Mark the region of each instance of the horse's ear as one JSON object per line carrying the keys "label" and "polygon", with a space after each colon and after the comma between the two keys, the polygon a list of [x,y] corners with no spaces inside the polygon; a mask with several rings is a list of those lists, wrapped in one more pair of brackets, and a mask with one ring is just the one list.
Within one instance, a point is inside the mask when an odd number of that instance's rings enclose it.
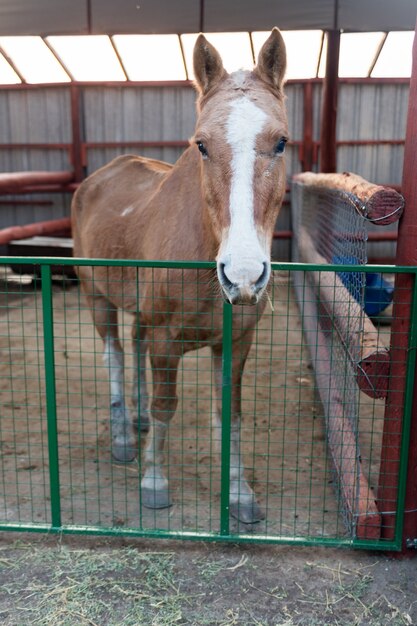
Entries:
{"label": "horse's ear", "polygon": [[258,63],[254,71],[263,80],[278,90],[281,90],[286,68],[286,50],[284,41],[279,29],[275,27],[272,31],[270,36],[263,45],[259,53],[258,59]]}
{"label": "horse's ear", "polygon": [[220,55],[216,49],[207,41],[204,35],[200,34],[197,39],[194,48],[193,59],[195,79],[200,92],[204,95],[209,91],[226,75]]}

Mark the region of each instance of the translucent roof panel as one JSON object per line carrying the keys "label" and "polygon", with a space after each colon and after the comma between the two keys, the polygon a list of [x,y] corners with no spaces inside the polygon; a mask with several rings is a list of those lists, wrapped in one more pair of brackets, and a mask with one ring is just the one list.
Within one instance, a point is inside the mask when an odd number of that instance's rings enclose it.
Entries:
{"label": "translucent roof panel", "polygon": [[60,83],[70,81],[70,78],[41,37],[35,36],[22,36],[20,37],[0,37],[0,45],[13,62],[15,66],[28,83]]}
{"label": "translucent roof panel", "polygon": [[[29,83],[65,83],[71,80],[93,82],[126,81],[126,77],[133,81],[163,81],[193,79],[193,49],[197,34],[175,35],[114,35],[52,36],[45,38],[33,36],[0,37],[0,47],[4,52],[4,56],[0,56],[0,84],[20,83],[19,77],[13,68]],[[371,77],[410,77],[414,31],[394,32],[387,34],[382,32],[341,33],[339,72],[340,77],[366,77],[372,69]],[[299,31],[287,31],[282,31],[287,48],[287,79],[306,79],[315,77],[319,64],[318,77],[324,77],[327,46],[327,39],[321,30]],[[206,33],[208,40],[219,50],[227,71],[231,72],[242,68],[251,69],[260,49],[271,32]]]}
{"label": "translucent roof panel", "polygon": [[186,80],[186,73],[179,39],[177,35],[116,35],[112,37],[129,79],[133,81],[155,81]]}
{"label": "translucent roof panel", "polygon": [[126,78],[111,42],[107,35],[99,35],[97,36],[52,36],[47,38],[48,42],[55,51],[75,80],[80,81],[124,81]]}
{"label": "translucent roof panel", "polygon": [[[232,33],[204,33],[209,42],[214,45],[221,55],[225,69],[229,72],[236,71],[240,69],[253,69],[253,59],[249,34],[248,32],[234,32]],[[193,52],[194,44],[197,38],[198,34],[186,34],[181,36],[189,77],[194,79],[193,64]]]}
{"label": "translucent roof panel", "polygon": [[19,77],[7,61],[1,53],[0,55],[0,84],[18,84],[22,82]]}
{"label": "translucent roof panel", "polygon": [[341,36],[339,66],[339,77],[367,77],[380,47],[385,37],[385,33],[371,32],[373,33],[343,33]]}
{"label": "translucent roof panel", "polygon": [[371,74],[372,77],[411,77],[412,53],[412,48],[414,35],[414,31],[406,32],[390,32],[387,38],[374,68]]}
{"label": "translucent roof panel", "polygon": [[[281,31],[286,45],[287,55],[287,66],[286,79],[315,78],[316,74],[322,39],[322,31],[318,30],[312,30],[308,31]],[[252,35],[256,59],[263,44],[271,32],[254,32]]]}

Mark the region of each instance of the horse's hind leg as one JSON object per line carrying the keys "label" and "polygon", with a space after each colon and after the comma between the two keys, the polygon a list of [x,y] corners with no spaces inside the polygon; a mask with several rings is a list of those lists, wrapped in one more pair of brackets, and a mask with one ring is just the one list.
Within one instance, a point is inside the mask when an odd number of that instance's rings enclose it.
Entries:
{"label": "horse's hind leg", "polygon": [[136,456],[136,440],[130,415],[125,403],[124,384],[124,359],[123,352],[118,335],[117,310],[105,296],[95,293],[94,295],[86,294],[96,328],[104,342],[104,351],[103,358],[108,367],[111,399],[110,410],[111,416],[111,443],[112,455],[115,460],[122,463],[132,462]]}
{"label": "horse's hind leg", "polygon": [[133,360],[133,378],[132,401],[134,407],[139,410],[138,419],[138,426],[141,431],[148,431],[149,427],[149,398],[147,389],[146,374],[146,356],[148,348],[148,343],[146,337],[146,328],[140,325],[140,319],[139,316],[133,321],[132,332]]}
{"label": "horse's hind leg", "polygon": [[[251,342],[245,339],[240,345],[234,345],[232,361],[232,389],[231,414],[230,471],[229,510],[232,516],[244,523],[251,524],[261,521],[265,516],[257,502],[254,493],[244,477],[244,469],[241,456],[240,434],[241,412],[241,382],[243,369]],[[214,436],[217,444],[220,448],[222,421],[221,407],[222,389],[222,346],[214,346],[212,350],[216,388],[217,406],[213,416]]]}

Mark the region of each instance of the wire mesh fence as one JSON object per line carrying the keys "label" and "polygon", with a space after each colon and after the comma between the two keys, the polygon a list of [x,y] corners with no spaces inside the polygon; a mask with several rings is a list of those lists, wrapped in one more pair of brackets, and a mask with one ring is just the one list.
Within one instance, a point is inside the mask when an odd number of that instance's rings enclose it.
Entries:
{"label": "wire mesh fence", "polygon": [[[345,351],[336,348],[327,353],[313,347],[321,345],[317,328],[303,333],[303,318],[310,317],[308,287],[312,276],[325,283],[337,268],[275,263],[265,311],[259,320],[258,307],[234,307],[221,303],[213,281],[214,264],[121,262],[117,285],[108,283],[108,290],[118,289],[126,299],[128,311],[119,312],[118,325],[124,352],[126,404],[135,424],[137,454],[133,463],[116,463],[113,457],[110,419],[112,400],[111,368],[77,279],[66,276],[55,281],[50,269],[57,260],[34,259],[42,278],[34,281],[6,270],[1,282],[0,319],[1,417],[0,428],[0,529],[137,535],[215,540],[344,544],[387,549],[397,549],[404,505],[404,481],[407,459],[407,439],[391,453],[397,457],[392,525],[395,537],[357,534],[358,506],[346,514],[346,499],[327,444],[329,411],[339,429],[336,452],[354,503],[360,501],[359,467],[368,484],[371,510],[383,482],[380,470],[388,443],[383,444],[385,399],[365,394],[351,375],[352,363]],[[177,386],[178,405],[168,427],[163,466],[170,488],[171,506],[155,510],[144,505],[141,491],[146,434],[143,429],[146,395],[153,401],[152,379],[159,364],[151,363],[152,343],[167,337],[186,353],[179,360]],[[255,524],[245,524],[229,516],[230,468],[237,454],[230,453],[234,435],[230,398],[233,391],[233,337],[252,317],[255,329],[242,380],[240,447],[246,479],[255,493],[265,518]],[[138,331],[135,317],[137,293],[146,288],[149,294],[149,329],[147,355],[138,354]],[[169,294],[175,284],[183,289],[183,309],[175,314],[175,323],[158,328],[158,314],[170,306]],[[199,281],[213,283],[213,294],[190,326],[190,311],[197,306]],[[327,374],[328,398],[321,397],[312,370],[321,362],[323,381]],[[106,272],[106,261],[88,261],[94,290],[96,271],[101,282]],[[223,346],[221,381],[209,343],[218,343],[220,336]],[[222,398],[223,431],[213,427],[217,410],[215,387]],[[406,431],[411,408],[401,397],[401,415],[405,415],[402,433]],[[389,346],[390,326],[380,326],[377,336]],[[407,272],[415,282],[414,268],[388,268],[389,273]],[[338,312],[347,325],[355,323],[351,311]],[[344,266],[342,271],[366,273],[370,269]],[[300,307],[295,297],[294,284],[305,299]],[[151,297],[162,287],[165,299]],[[138,383],[146,371],[147,389]],[[3,259],[4,268],[19,260]],[[170,371],[166,372],[168,384],[174,384]],[[334,330],[326,340],[336,341]],[[412,394],[410,374],[407,395]],[[413,367],[413,349],[409,367]]]}

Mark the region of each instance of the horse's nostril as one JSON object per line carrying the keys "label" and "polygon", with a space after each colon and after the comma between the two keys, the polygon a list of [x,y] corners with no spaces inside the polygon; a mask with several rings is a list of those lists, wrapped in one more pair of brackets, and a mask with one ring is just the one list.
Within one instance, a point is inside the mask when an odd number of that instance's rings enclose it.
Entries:
{"label": "horse's nostril", "polygon": [[220,262],[219,267],[219,272],[221,280],[221,282],[226,288],[231,289],[234,285],[232,281],[227,277],[225,270],[225,264]]}
{"label": "horse's nostril", "polygon": [[264,286],[268,276],[268,266],[266,262],[263,262],[263,269],[262,273],[255,283],[255,288],[258,290],[262,288]]}

